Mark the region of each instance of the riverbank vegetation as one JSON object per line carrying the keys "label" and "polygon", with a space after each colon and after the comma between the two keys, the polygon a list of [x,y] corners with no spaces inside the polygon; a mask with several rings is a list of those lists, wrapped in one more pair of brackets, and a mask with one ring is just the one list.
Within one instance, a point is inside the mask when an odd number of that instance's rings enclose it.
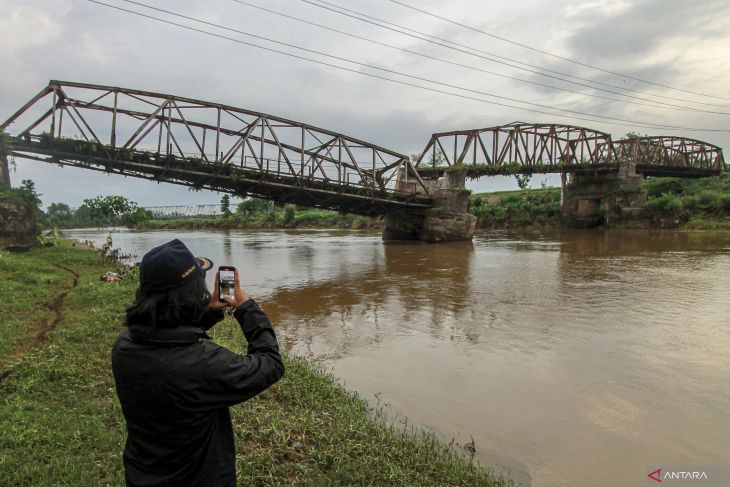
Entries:
{"label": "riverbank vegetation", "polygon": [[534,190],[525,189],[517,191],[506,191],[471,195],[469,203],[469,212],[478,217],[480,226],[491,228],[540,227],[560,225],[560,188],[543,188]]}
{"label": "riverbank vegetation", "polygon": [[[122,327],[122,310],[131,301],[138,277],[134,268],[119,282],[101,283],[99,275],[120,265],[85,247],[60,240],[56,246],[39,248],[23,254],[0,253],[0,333],[0,485],[123,485],[122,451],[125,439],[125,426],[115,393],[109,362],[112,343]],[[300,358],[286,356],[287,375],[272,388],[251,401],[231,408],[236,439],[238,477],[240,485],[323,485],[509,486],[513,483],[492,474],[429,434],[396,428],[354,394],[343,389],[331,376]],[[230,317],[211,331],[215,341],[242,353],[247,347],[237,324]]]}
{"label": "riverbank vegetation", "polygon": [[659,178],[647,180],[645,187],[647,194],[647,216],[655,224],[662,224],[668,220],[671,224],[687,228],[708,229],[730,229],[730,177],[726,176],[694,179]]}
{"label": "riverbank vegetation", "polygon": [[154,220],[147,222],[146,227],[157,229],[184,228],[330,228],[367,229],[382,226],[382,218],[372,218],[322,209],[279,204],[265,200],[249,198],[238,205],[236,211],[209,217],[194,217]]}
{"label": "riverbank vegetation", "polygon": [[[721,176],[692,179],[674,178],[648,178],[642,190],[647,193],[647,203],[644,217],[648,227],[672,227],[698,229],[730,229],[730,176]],[[560,188],[542,188],[475,194],[470,197],[469,211],[478,217],[480,226],[490,228],[536,228],[560,225]]]}

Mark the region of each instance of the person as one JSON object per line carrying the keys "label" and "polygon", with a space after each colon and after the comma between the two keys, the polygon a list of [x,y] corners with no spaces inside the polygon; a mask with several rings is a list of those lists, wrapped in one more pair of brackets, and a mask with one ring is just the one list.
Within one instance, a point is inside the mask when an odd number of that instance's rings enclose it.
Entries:
{"label": "person", "polygon": [[[252,398],[279,380],[285,372],[275,334],[268,318],[246,291],[240,287],[239,274],[235,273],[234,295],[223,302],[219,300],[218,274],[213,294],[208,291],[203,275],[214,264],[208,259],[194,256],[180,240],[174,240],[149,251],[142,259],[139,272],[140,282],[134,303],[126,310],[126,327],[117,338],[112,351],[112,367],[117,393],[126,422],[128,436],[123,454],[126,485],[130,487],[173,486],[236,486],[234,437],[229,407]],[[231,308],[248,342],[248,354],[240,355],[210,341],[206,331],[224,318],[224,308]]]}

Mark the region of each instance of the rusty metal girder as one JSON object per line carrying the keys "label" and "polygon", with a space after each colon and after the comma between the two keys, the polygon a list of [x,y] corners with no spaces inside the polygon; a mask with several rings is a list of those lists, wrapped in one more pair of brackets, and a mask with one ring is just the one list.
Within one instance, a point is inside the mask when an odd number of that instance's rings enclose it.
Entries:
{"label": "rusty metal girder", "polygon": [[416,163],[416,167],[424,171],[430,166],[451,166],[457,164],[497,168],[517,163],[524,172],[563,172],[582,169],[617,167],[619,163],[630,161],[659,174],[687,175],[716,174],[727,170],[721,149],[717,146],[698,140],[675,136],[643,137],[613,140],[610,134],[583,127],[554,124],[531,124],[516,122],[506,125],[479,129],[434,133]]}
{"label": "rusty metal girder", "polygon": [[525,166],[534,166],[540,164],[547,166],[561,164],[565,165],[591,161],[602,164],[611,162],[614,154],[605,147],[611,148],[611,135],[583,127],[553,124],[528,124],[520,122],[515,122],[508,125],[478,129],[446,132],[433,134],[429,142],[416,163],[417,168],[437,160],[441,157],[446,165],[463,164],[470,165],[483,164],[497,166],[516,162]]}
{"label": "rusty metal girder", "polygon": [[[49,84],[0,126],[0,130],[19,127],[10,131],[14,154],[52,162],[104,170],[165,181],[165,173],[176,174],[177,184],[214,188],[219,184],[221,191],[243,191],[247,195],[287,199],[282,186],[291,186],[291,193],[313,191],[318,197],[308,196],[307,201],[312,202],[331,194],[334,209],[348,210],[347,195],[355,197],[360,212],[373,213],[364,206],[363,200],[379,200],[373,211],[382,211],[393,206],[430,206],[429,189],[420,178],[407,156],[361,140],[304,123],[232,106],[165,94],[119,87],[51,80]],[[198,173],[217,176],[224,174],[235,175],[239,181],[249,179],[255,183],[247,185],[213,183],[210,177],[196,182],[189,165],[194,165]],[[403,193],[402,187],[418,187],[420,201],[416,205],[413,192]],[[264,192],[256,192],[258,187],[269,188]],[[154,166],[145,173],[145,164]],[[189,177],[179,177],[187,170]],[[404,186],[403,179],[411,183]]]}
{"label": "rusty metal girder", "polygon": [[715,170],[719,172],[726,170],[722,149],[718,146],[694,139],[674,136],[651,136],[649,137],[633,137],[614,141],[614,149],[619,160],[631,160],[646,166],[664,166],[670,168],[685,168]]}

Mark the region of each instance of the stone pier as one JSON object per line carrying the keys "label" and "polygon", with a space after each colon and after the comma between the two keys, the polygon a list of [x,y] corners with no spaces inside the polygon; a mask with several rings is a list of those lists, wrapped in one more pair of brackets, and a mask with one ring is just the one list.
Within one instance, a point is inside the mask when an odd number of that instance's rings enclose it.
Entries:
{"label": "stone pier", "polygon": [[[471,240],[473,236],[476,224],[476,217],[468,213],[469,191],[465,189],[465,172],[448,172],[436,181],[426,181],[435,203],[434,207],[426,210],[410,210],[390,213],[385,216],[385,225],[382,237],[383,241],[416,240],[432,243]],[[400,190],[417,191],[415,184],[404,181],[404,175],[400,173],[398,182]]]}
{"label": "stone pier", "polygon": [[572,174],[563,191],[563,198],[561,206],[562,221],[565,226],[572,228],[586,228],[601,226],[631,225],[631,221],[638,221],[642,215],[646,204],[646,193],[643,189],[644,179],[641,174],[637,174],[635,164],[626,163],[620,165],[617,173],[592,173]]}

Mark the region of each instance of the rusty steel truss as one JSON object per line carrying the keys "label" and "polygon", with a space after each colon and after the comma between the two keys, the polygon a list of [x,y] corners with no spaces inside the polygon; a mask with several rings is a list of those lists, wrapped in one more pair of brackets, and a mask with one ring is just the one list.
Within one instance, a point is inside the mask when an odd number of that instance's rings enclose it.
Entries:
{"label": "rusty steel truss", "polygon": [[684,173],[692,173],[708,171],[712,173],[718,173],[729,170],[723,158],[722,148],[699,140],[682,137],[670,136],[653,136],[651,137],[633,137],[614,141],[613,146],[617,158],[621,161],[636,161],[638,170],[654,175],[680,175]]}
{"label": "rusty steel truss", "polygon": [[[198,189],[204,188],[244,196],[252,196],[367,215],[381,214],[404,208],[427,208],[432,206],[429,190],[415,170],[407,156],[348,136],[294,121],[232,106],[158,93],[116,87],[70,82],[52,81],[0,126],[0,131],[17,127],[10,131],[8,155],[179,184]],[[404,192],[405,187],[418,190]]]}
{"label": "rusty steel truss", "polygon": [[516,122],[507,125],[479,129],[434,133],[415,164],[423,175],[457,164],[464,164],[472,175],[514,173],[595,171],[616,169],[620,162],[634,162],[638,170],[648,175],[703,176],[718,174],[727,170],[721,149],[717,146],[697,140],[680,137],[634,137],[613,142],[611,134],[583,127],[554,124],[531,124]]}

